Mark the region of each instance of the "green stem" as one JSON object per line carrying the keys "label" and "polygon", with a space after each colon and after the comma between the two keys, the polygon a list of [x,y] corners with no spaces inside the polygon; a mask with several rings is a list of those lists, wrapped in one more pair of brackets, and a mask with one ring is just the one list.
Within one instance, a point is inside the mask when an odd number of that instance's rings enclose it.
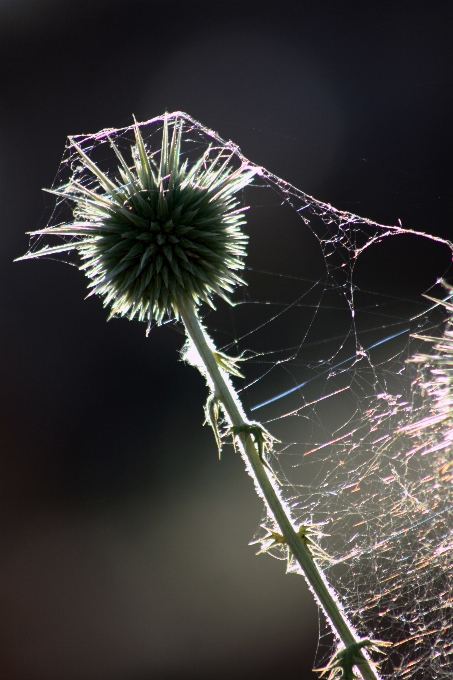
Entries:
{"label": "green stem", "polygon": [[[243,433],[238,435],[243,454],[250,467],[258,492],[264,499],[288,546],[301,568],[317,600],[338,636],[346,647],[359,641],[354,629],[348,620],[337,599],[306,545],[298,537],[273,479],[272,480],[260,459],[255,440],[250,434]],[[179,304],[178,309],[189,337],[197,350],[212,384],[214,394],[220,401],[226,416],[232,426],[241,427],[250,424],[245,415],[239,399],[230,381],[219,367],[214,355],[215,347],[203,328],[195,310],[193,303],[186,301]],[[375,669],[364,654],[363,659],[358,668],[364,680],[380,680]]]}

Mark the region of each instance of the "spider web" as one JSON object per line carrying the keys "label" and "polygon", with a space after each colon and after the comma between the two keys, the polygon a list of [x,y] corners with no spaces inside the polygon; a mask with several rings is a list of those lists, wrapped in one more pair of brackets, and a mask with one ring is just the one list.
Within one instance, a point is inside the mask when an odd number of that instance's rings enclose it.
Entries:
{"label": "spider web", "polygon": [[[402,680],[450,677],[453,657],[452,574],[453,521],[453,458],[451,443],[449,361],[453,347],[448,341],[453,328],[448,318],[452,310],[416,294],[388,290],[367,274],[390,236],[404,237],[411,248],[415,238],[426,247],[451,248],[451,243],[396,227],[384,226],[319,202],[262,168],[252,185],[244,189],[244,204],[249,206],[246,230],[250,237],[245,275],[248,285],[234,292],[235,307],[216,301],[217,309],[201,308],[208,331],[222,351],[244,359],[241,368],[246,380],[234,380],[249,416],[263,423],[280,441],[271,459],[296,525],[312,525],[321,552],[316,556],[360,636],[393,643],[381,664],[382,677]],[[246,160],[237,147],[182,113],[166,114],[169,121],[184,120],[183,154],[191,161],[201,155],[210,144],[238,165]],[[73,138],[105,172],[116,175],[116,163],[109,144],[111,137],[129,159],[134,126]],[[62,186],[71,176],[90,187],[95,181],[83,164],[70,139],[54,186]],[[150,153],[159,153],[163,116],[139,125]],[[71,220],[70,206],[59,198],[49,225]],[[450,295],[434,278],[430,297],[445,298]],[[317,666],[325,666],[328,638],[320,643]],[[266,517],[256,539],[261,540],[273,523]],[[46,237],[39,237],[31,243],[31,254],[44,246]],[[287,558],[276,547],[269,552],[283,559]],[[432,337],[445,339],[433,347]],[[436,277],[444,276],[440,263]],[[288,569],[298,570],[290,561]]]}

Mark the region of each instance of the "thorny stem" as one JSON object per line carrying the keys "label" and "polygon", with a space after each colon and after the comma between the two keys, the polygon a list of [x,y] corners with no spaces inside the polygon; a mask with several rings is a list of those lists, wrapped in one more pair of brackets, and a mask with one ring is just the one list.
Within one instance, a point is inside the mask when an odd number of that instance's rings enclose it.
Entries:
{"label": "thorny stem", "polygon": [[[359,641],[352,627],[324,576],[307,548],[297,535],[288,513],[285,509],[274,482],[269,475],[260,459],[254,439],[250,434],[242,433],[238,435],[242,452],[249,464],[257,486],[262,495],[288,546],[301,568],[315,596],[336,633],[346,647]],[[241,427],[249,424],[237,395],[229,380],[217,364],[214,354],[215,348],[205,332],[197,315],[194,305],[189,301],[178,303],[178,310],[183,321],[188,335],[195,346],[213,385],[214,394],[220,401],[228,421],[232,426]],[[379,680],[376,669],[363,654],[363,659],[358,668],[364,680]]]}

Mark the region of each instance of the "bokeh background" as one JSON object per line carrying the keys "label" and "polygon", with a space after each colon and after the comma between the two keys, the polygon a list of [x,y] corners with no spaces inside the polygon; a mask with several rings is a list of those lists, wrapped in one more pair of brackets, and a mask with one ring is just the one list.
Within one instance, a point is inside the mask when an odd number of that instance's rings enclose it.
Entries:
{"label": "bokeh background", "polygon": [[[0,445],[1,449],[0,604],[0,677],[5,680],[218,680],[311,679],[318,632],[317,610],[301,577],[285,574],[284,565],[247,546],[260,524],[262,507],[239,457],[228,450],[219,464],[211,431],[202,427],[206,388],[197,373],[177,360],[183,337],[175,327],[159,328],[146,339],[143,325],[116,320],[108,324],[99,299],[85,300],[85,278],[75,269],[53,261],[12,263],[28,249],[27,231],[40,227],[51,201],[40,189],[52,185],[68,135],[121,126],[179,108],[238,144],[247,157],[321,200],[379,221],[451,237],[452,165],[453,5],[449,2],[365,2],[201,0],[0,0]],[[374,276],[404,290],[426,287],[441,270],[408,242],[389,251],[385,269],[380,266]]]}

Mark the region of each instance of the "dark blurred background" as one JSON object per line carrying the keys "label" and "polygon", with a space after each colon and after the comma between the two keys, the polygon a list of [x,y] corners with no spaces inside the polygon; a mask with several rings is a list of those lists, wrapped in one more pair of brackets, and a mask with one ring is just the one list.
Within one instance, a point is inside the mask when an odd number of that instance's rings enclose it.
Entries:
{"label": "dark blurred background", "polygon": [[[453,35],[452,2],[363,2],[212,0],[0,0],[0,383],[1,508],[0,607],[0,677],[6,680],[217,680],[225,678],[309,680],[316,648],[318,625],[317,609],[301,577],[285,576],[284,564],[265,556],[256,557],[248,543],[259,526],[263,510],[239,457],[227,450],[219,464],[211,431],[202,427],[206,389],[197,372],[177,361],[183,338],[175,327],[157,329],[146,339],[143,325],[121,321],[107,322],[99,299],[85,300],[85,278],[75,269],[53,261],[11,262],[28,249],[27,232],[41,226],[51,199],[40,191],[54,180],[68,134],[90,133],[106,127],[119,127],[179,108],[238,144],[247,157],[321,200],[381,222],[430,232],[448,238],[451,234]],[[424,249],[411,250],[405,242],[375,274],[396,286],[417,288]],[[424,286],[441,273],[436,265],[428,276],[424,260]]]}

